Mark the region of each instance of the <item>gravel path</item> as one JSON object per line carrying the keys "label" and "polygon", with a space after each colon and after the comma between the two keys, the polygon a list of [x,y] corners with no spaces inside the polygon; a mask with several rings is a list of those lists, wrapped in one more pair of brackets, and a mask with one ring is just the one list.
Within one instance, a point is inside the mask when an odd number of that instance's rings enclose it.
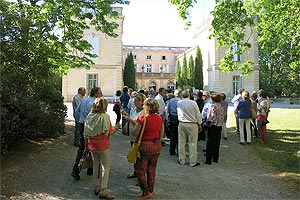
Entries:
{"label": "gravel path", "polygon": [[[268,168],[264,164],[255,154],[250,145],[243,146],[238,144],[238,136],[232,132],[229,132],[229,140],[221,140],[220,155],[220,159],[218,164],[214,163],[210,166],[203,164],[202,160],[202,150],[204,147],[204,141],[199,142],[198,147],[200,166],[192,168],[186,165],[182,166],[178,164],[176,156],[170,156],[168,152],[169,146],[165,146],[159,160],[156,178],[155,190],[153,199],[299,199],[299,192],[291,192],[284,181],[273,171]],[[75,182],[70,175],[76,154],[77,148],[72,145],[73,141],[73,121],[66,121],[66,133],[58,138],[46,140],[38,142],[32,142],[7,155],[5,159],[1,158],[1,199],[98,199],[93,193],[94,186],[91,176],[87,176],[85,170],[81,174],[81,180]],[[127,162],[126,157],[130,144],[127,136],[117,133],[111,137],[111,167],[109,183],[109,191],[118,199],[135,199],[136,196],[141,194],[141,190],[136,184],[136,180],[132,179],[126,179],[126,176],[133,171],[133,166]]]}

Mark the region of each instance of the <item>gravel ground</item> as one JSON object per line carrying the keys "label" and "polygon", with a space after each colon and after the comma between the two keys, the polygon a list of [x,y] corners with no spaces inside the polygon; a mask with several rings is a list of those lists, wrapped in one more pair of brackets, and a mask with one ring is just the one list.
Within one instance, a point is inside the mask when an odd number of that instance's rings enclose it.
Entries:
{"label": "gravel ground", "polygon": [[[164,147],[158,163],[155,188],[153,199],[299,199],[300,196],[299,191],[291,190],[289,183],[285,182],[277,172],[264,164],[256,155],[250,145],[238,145],[238,136],[230,131],[228,140],[221,140],[220,155],[220,159],[218,164],[214,163],[210,166],[203,164],[202,159],[204,145],[203,141],[199,142],[198,147],[200,166],[192,168],[186,165],[182,166],[178,164],[176,156],[170,156],[168,152],[169,146]],[[98,199],[93,193],[94,186],[92,176],[86,176],[86,171],[82,171],[81,176],[81,180],[75,182],[70,175],[76,154],[77,148],[73,146],[73,121],[69,120],[66,123],[66,133],[58,138],[39,141],[32,141],[1,158],[1,199]],[[111,167],[109,183],[109,191],[118,199],[132,199],[141,194],[140,188],[136,185],[137,181],[134,179],[127,179],[126,176],[133,171],[133,165],[127,162],[126,157],[130,144],[127,136],[124,136],[119,132],[111,137]],[[110,113],[113,121],[116,117]]]}

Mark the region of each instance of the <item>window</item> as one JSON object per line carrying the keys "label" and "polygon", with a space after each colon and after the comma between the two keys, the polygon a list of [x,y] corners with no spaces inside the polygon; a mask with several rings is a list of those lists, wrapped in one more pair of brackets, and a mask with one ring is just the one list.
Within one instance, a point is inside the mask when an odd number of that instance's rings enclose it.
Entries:
{"label": "window", "polygon": [[151,60],[152,58],[152,56],[151,55],[147,55],[146,58],[147,60]]}
{"label": "window", "polygon": [[146,72],[152,72],[152,64],[147,64],[146,67]]}
{"label": "window", "polygon": [[87,85],[86,87],[88,92],[94,87],[98,87],[98,74],[87,74]]}
{"label": "window", "polygon": [[175,84],[172,82],[168,82],[167,87],[168,88],[172,89],[174,92]]}
{"label": "window", "polygon": [[241,87],[242,89],[242,77],[239,75],[235,76],[233,76],[233,94],[236,95],[238,94],[238,91]]}
{"label": "window", "polygon": [[153,80],[149,85],[148,89],[149,91],[152,87],[156,92],[156,84]]}
{"label": "window", "polygon": [[166,61],[166,56],[162,56],[162,60],[165,61]]}
{"label": "window", "polygon": [[232,49],[233,57],[233,61],[237,62],[241,62],[242,61],[241,56],[241,54],[237,54],[235,53],[239,50],[238,43],[234,43],[236,44],[233,44]]}
{"label": "window", "polygon": [[138,59],[137,58],[137,55],[133,55],[134,60]]}
{"label": "window", "polygon": [[92,54],[97,54],[95,55],[99,56],[99,38],[94,36],[95,35],[88,37],[87,41],[91,44],[93,49],[89,52]]}

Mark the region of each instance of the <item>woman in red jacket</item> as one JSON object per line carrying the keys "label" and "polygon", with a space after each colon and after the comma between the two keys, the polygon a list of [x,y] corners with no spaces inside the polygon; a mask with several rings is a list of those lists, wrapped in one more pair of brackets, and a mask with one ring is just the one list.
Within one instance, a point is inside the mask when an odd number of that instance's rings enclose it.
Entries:
{"label": "woman in red jacket", "polygon": [[133,129],[133,132],[138,138],[144,121],[144,116],[146,117],[146,123],[144,131],[141,142],[140,149],[139,147],[141,157],[137,159],[135,166],[135,172],[137,176],[139,183],[140,188],[143,192],[142,196],[137,197],[137,200],[141,200],[151,198],[153,195],[155,179],[156,169],[158,159],[162,149],[161,139],[164,132],[164,122],[162,118],[158,113],[159,109],[159,105],[156,99],[146,99],[143,106],[144,111],[144,115],[140,115],[137,120],[137,123]]}

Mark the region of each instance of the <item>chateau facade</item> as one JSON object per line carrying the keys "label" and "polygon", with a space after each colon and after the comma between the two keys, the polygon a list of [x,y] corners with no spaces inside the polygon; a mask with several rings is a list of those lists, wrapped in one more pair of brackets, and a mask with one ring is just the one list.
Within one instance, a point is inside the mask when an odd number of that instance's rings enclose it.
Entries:
{"label": "chateau facade", "polygon": [[[217,48],[215,38],[209,39],[208,40],[208,36],[213,32],[210,31],[211,27],[212,17],[209,17],[204,23],[200,25],[194,38],[196,46],[185,51],[187,59],[192,55],[194,59],[196,55],[196,47],[199,46],[200,47],[203,61],[203,70],[204,88],[196,88],[198,89],[202,89],[210,91],[221,92],[225,93],[229,97],[234,96],[237,92],[239,88],[243,88],[251,93],[259,89],[259,74],[258,49],[257,32],[247,27],[246,32],[246,37],[251,44],[251,48],[249,49],[241,55],[234,57],[234,61],[239,62],[243,62],[247,60],[252,60],[254,63],[254,70],[251,75],[242,75],[242,71],[225,72],[220,70],[220,61],[225,55],[226,47]],[[183,63],[183,59],[184,55],[182,53],[178,58],[181,64]]]}
{"label": "chateau facade", "polygon": [[104,96],[113,96],[116,90],[121,89],[123,85],[122,72],[122,44],[123,24],[124,16],[122,16],[122,8],[118,7],[113,8],[119,12],[119,18],[114,20],[119,24],[119,27],[114,31],[119,35],[115,38],[109,37],[99,31],[97,31],[92,27],[84,32],[84,38],[92,45],[94,49],[92,52],[98,56],[93,59],[94,65],[90,66],[90,69],[80,68],[74,68],[70,69],[67,75],[63,76],[62,83],[62,94],[64,98],[64,101],[72,101],[73,96],[76,94],[79,87],[86,87],[88,94],[91,88],[96,86],[101,87]]}
{"label": "chateau facade", "polygon": [[127,45],[123,45],[123,66],[125,66],[125,62],[126,58],[131,51],[134,57],[134,61],[136,72],[136,87],[148,90],[151,88],[155,89],[157,91],[161,87],[174,89],[175,85],[176,69],[176,57],[191,47],[180,47],[158,46],[149,46]]}

